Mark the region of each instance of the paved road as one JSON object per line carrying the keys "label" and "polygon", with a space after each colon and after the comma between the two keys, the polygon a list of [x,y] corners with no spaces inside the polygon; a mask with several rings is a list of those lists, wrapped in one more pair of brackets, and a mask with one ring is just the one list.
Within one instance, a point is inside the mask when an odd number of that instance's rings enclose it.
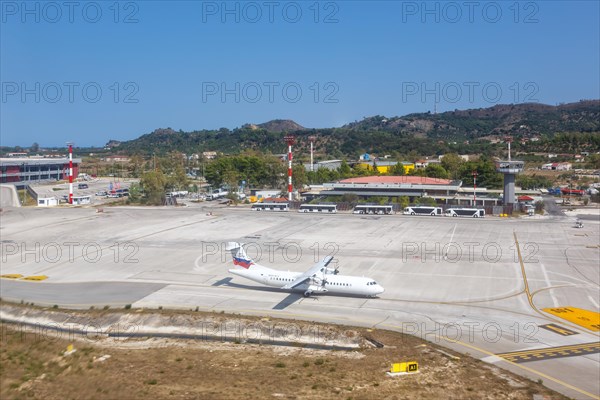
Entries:
{"label": "paved road", "polygon": [[58,304],[75,308],[88,308],[93,305],[98,306],[106,305],[113,306],[122,306],[126,304],[132,304],[166,286],[165,284],[153,283],[103,282],[86,282],[74,284],[64,283],[45,283],[16,281],[0,279],[0,291],[2,299],[19,303],[23,299],[27,302],[32,302],[39,305],[51,305]]}
{"label": "paved road", "polygon": [[565,213],[562,210],[556,203],[555,198],[551,196],[544,196],[543,199],[545,206],[545,210],[552,216],[562,217],[566,217]]}

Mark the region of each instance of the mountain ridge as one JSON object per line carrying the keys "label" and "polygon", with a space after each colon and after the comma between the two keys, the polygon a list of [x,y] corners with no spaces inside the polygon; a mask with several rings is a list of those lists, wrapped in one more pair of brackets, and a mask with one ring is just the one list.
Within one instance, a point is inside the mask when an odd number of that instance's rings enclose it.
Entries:
{"label": "mountain ridge", "polygon": [[[404,116],[386,117],[381,115],[372,116],[339,127],[319,128],[307,128],[290,119],[276,119],[261,124],[246,124],[232,130],[222,128],[217,130],[175,131],[172,128],[160,128],[132,140],[119,143],[119,150],[126,153],[157,151],[173,151],[187,152],[216,151],[230,154],[246,150],[270,151],[278,154],[284,151],[283,137],[286,134],[294,134],[300,139],[296,147],[301,149],[306,146],[308,136],[317,136],[317,150],[332,156],[354,154],[356,151],[406,152],[436,145],[436,153],[453,144],[485,144],[485,143],[501,141],[505,136],[512,136],[514,139],[527,140],[535,138],[552,138],[561,133],[600,135],[600,100],[582,100],[581,102],[561,104],[556,106],[534,103],[495,105],[487,108],[448,111],[439,114],[426,113],[412,113]],[[412,147],[410,150],[406,151],[406,146]]]}

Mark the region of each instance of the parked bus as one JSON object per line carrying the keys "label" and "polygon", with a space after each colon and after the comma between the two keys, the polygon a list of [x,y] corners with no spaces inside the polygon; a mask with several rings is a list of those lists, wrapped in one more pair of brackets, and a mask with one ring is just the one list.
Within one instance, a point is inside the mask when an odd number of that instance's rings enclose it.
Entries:
{"label": "parked bus", "polygon": [[485,216],[485,209],[465,208],[453,208],[446,210],[445,215],[455,217],[468,217],[477,218]]}
{"label": "parked bus", "polygon": [[439,216],[443,215],[443,211],[441,207],[425,206],[414,206],[410,207],[406,207],[403,212],[404,215],[424,215]]}
{"label": "parked bus", "polygon": [[299,212],[314,212],[333,213],[337,213],[337,205],[323,204],[302,204],[299,209]]}
{"label": "parked bus", "polygon": [[252,210],[257,211],[288,211],[289,207],[288,203],[256,203],[252,205]]}
{"label": "parked bus", "polygon": [[389,205],[356,205],[353,211],[354,214],[373,214],[386,215],[393,214],[393,206]]}

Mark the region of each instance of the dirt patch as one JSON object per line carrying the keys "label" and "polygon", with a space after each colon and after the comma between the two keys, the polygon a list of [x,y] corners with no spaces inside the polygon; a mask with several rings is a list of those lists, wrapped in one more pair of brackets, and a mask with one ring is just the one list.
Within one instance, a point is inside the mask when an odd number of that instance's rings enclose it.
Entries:
{"label": "dirt patch", "polygon": [[[535,393],[550,399],[564,399],[564,397],[534,382],[474,359],[444,349],[444,354],[440,353],[437,346],[417,338],[387,331],[322,326],[335,330],[352,331],[363,337],[368,336],[384,344],[383,348],[361,345],[360,349],[331,351],[294,347],[196,340],[111,338],[107,337],[91,339],[76,335],[69,337],[36,334],[35,330],[4,322],[1,327],[0,372],[0,398],[5,399],[164,399],[260,399],[271,398],[294,399],[416,399],[531,399]],[[420,367],[419,374],[393,378],[386,376],[392,362],[417,361]],[[156,313],[144,312],[146,319],[153,318],[159,320],[166,315],[175,320],[185,320],[192,313],[174,312]],[[91,320],[119,317],[126,312],[93,312],[88,314]],[[64,355],[69,344],[73,344],[75,353]],[[222,319],[233,320],[235,316],[219,315]]]}

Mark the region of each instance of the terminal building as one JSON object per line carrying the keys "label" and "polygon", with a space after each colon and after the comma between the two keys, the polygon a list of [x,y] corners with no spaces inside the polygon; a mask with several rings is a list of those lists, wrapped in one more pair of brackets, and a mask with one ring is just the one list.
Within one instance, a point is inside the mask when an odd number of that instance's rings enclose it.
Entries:
{"label": "terminal building", "polygon": [[364,176],[340,180],[339,182],[327,183],[324,184],[324,190],[320,194],[331,196],[342,195],[350,193],[358,195],[359,197],[382,196],[394,197],[405,196],[412,198],[421,197],[430,197],[438,199],[454,197],[458,192],[462,184],[461,180],[455,181],[451,180],[417,176]]}
{"label": "terminal building", "polygon": [[[0,183],[12,183],[18,186],[24,186],[30,183],[37,183],[47,181],[54,181],[68,179],[69,169],[69,162],[68,158],[30,158],[24,157],[20,158],[12,157],[10,158],[0,158]],[[77,178],[81,159],[73,158],[73,179]]]}
{"label": "terminal building", "polygon": [[466,206],[497,206],[501,201],[497,193],[492,193],[484,188],[477,188],[475,194],[473,188],[463,188],[461,180],[454,180],[415,176],[365,176],[341,180],[337,182],[326,183],[318,190],[312,190],[303,195],[308,198],[335,196],[341,196],[345,194],[353,194],[364,199],[371,197],[396,197],[407,196],[412,203],[418,198],[426,197],[435,199],[438,204],[448,204]]}

